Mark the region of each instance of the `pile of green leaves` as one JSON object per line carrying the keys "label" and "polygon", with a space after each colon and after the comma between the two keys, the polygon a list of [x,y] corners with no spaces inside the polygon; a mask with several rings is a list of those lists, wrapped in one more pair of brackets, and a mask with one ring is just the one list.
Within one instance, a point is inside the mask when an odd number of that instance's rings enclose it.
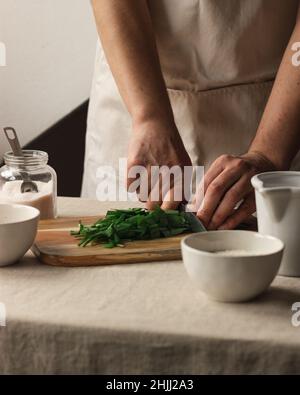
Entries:
{"label": "pile of green leaves", "polygon": [[104,244],[105,247],[112,248],[117,246],[124,247],[124,242],[129,241],[154,239],[164,237],[174,236],[185,232],[189,232],[193,230],[189,218],[186,213],[176,210],[162,210],[159,206],[155,210],[151,211],[141,208],[135,208],[123,210],[112,210],[107,212],[105,218],[99,220],[91,226],[86,226],[79,222],[79,230],[70,233],[79,240],[79,246],[83,247],[90,245]]}

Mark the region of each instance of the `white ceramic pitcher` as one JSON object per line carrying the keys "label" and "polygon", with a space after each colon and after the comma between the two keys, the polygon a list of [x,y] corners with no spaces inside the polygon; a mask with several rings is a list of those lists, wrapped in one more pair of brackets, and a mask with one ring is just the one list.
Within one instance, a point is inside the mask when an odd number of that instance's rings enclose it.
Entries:
{"label": "white ceramic pitcher", "polygon": [[300,277],[300,172],[284,171],[280,172],[271,172],[258,174],[252,178],[252,184],[255,190],[256,203],[259,233],[275,236],[281,239],[285,245],[285,249],[279,273],[279,275]]}

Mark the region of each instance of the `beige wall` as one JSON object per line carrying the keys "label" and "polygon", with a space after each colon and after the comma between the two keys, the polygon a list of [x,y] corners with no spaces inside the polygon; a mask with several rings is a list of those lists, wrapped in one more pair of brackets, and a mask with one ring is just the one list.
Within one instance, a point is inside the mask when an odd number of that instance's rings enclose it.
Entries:
{"label": "beige wall", "polygon": [[[6,67],[0,67],[0,127],[7,126],[15,126],[20,136],[21,144],[24,145],[88,98],[90,89],[96,42],[96,32],[90,2],[86,0],[0,0],[0,41],[6,45]],[[9,148],[3,137],[1,129],[0,134],[0,157]]]}

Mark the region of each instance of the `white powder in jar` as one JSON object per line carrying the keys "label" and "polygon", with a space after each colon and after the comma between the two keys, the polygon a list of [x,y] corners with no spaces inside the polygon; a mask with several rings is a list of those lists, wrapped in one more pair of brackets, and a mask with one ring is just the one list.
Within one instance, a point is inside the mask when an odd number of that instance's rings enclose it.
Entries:
{"label": "white powder in jar", "polygon": [[40,219],[49,219],[54,218],[55,214],[54,209],[54,205],[55,203],[53,193],[53,182],[51,181],[47,182],[47,183],[36,181],[35,182],[38,188],[38,192],[29,192],[21,193],[21,188],[22,180],[16,180],[14,181],[6,182],[3,186],[0,192],[0,203],[9,204],[21,204],[37,208],[40,212]]}

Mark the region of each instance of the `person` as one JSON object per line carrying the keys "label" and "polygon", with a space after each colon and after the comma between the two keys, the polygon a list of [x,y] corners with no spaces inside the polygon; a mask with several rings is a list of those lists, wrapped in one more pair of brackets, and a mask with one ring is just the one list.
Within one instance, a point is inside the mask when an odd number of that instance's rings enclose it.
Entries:
{"label": "person", "polygon": [[[292,61],[294,43],[300,42],[300,0],[149,0],[92,0],[94,12],[101,43],[98,47],[89,107],[84,177],[82,195],[86,197],[95,197],[97,185],[97,168],[102,165],[118,166],[118,158],[128,157],[128,169],[135,165],[144,165],[147,169],[154,165],[204,165],[206,171],[201,187],[204,192],[204,201],[196,214],[209,229],[233,229],[255,212],[254,192],[250,182],[252,175],[266,171],[290,169],[300,169],[300,69]],[[167,199],[158,203],[165,209],[176,206],[178,202]],[[157,203],[149,199],[146,203],[150,209]],[[128,187],[133,180],[128,178]]]}

